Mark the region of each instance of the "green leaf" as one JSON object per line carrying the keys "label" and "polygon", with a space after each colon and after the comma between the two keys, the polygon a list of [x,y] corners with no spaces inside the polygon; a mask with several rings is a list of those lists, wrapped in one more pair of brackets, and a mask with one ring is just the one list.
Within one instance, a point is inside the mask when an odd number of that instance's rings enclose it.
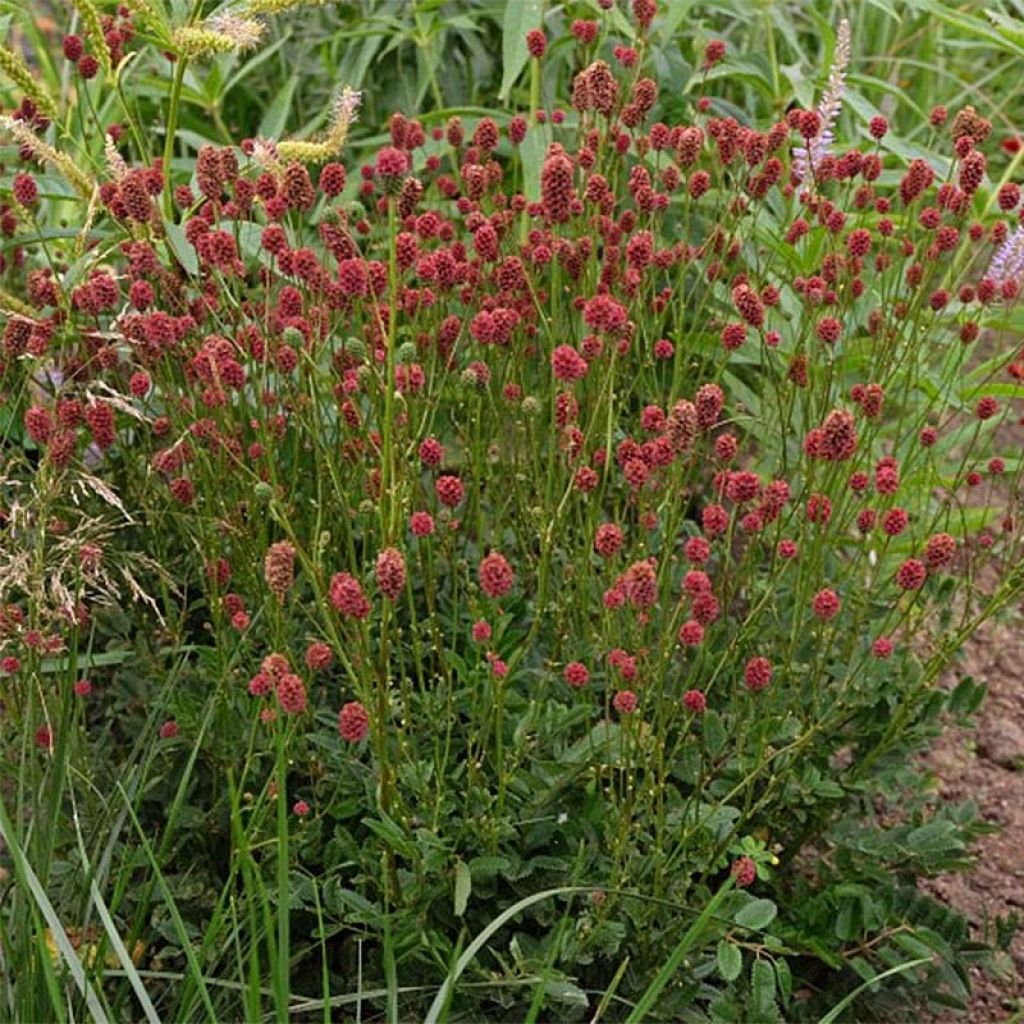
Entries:
{"label": "green leaf", "polygon": [[726,733],[720,717],[714,711],[709,711],[704,714],[702,725],[705,744],[709,754],[714,757],[720,753],[725,746]]}
{"label": "green leaf", "polygon": [[736,946],[727,940],[723,939],[717,945],[717,962],[719,975],[726,981],[732,981],[739,977],[742,970],[742,953]]}
{"label": "green leaf", "polygon": [[173,256],[190,276],[198,276],[198,261],[196,252],[187,240],[182,227],[166,219],[164,225],[167,242]]}
{"label": "green leaf", "polygon": [[280,88],[265,111],[261,120],[257,134],[261,137],[276,139],[280,138],[286,127],[290,110],[299,79],[298,74],[293,72]]}
{"label": "green leaf", "polygon": [[777,916],[777,908],[773,900],[763,899],[754,899],[741,908],[734,916],[734,921],[739,925],[752,930],[763,930]]}
{"label": "green leaf", "polygon": [[472,886],[471,870],[464,860],[456,860],[455,869],[454,912],[459,917],[464,916]]}
{"label": "green leaf", "polygon": [[759,1021],[770,1019],[777,1017],[777,1011],[775,1007],[775,972],[770,961],[763,959],[754,961],[751,972],[751,999],[754,1018]]}
{"label": "green leaf", "polygon": [[529,60],[526,37],[528,31],[542,26],[542,0],[515,0],[506,4],[503,26],[503,76],[498,98],[501,102],[506,100],[511,89]]}

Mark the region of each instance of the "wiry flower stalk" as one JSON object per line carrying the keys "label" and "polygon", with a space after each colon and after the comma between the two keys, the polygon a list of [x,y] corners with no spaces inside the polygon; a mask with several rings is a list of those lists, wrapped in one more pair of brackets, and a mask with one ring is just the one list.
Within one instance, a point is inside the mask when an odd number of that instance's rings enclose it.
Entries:
{"label": "wiry flower stalk", "polygon": [[112,72],[112,67],[110,54],[103,29],[100,13],[93,0],[72,0],[73,5],[79,13],[85,33],[89,43],[90,51],[95,54],[106,76],[110,76]]}
{"label": "wiry flower stalk", "polygon": [[10,134],[18,144],[26,148],[39,163],[48,163],[54,166],[83,198],[89,199],[97,187],[94,181],[67,155],[61,153],[37,136],[24,122],[8,116],[0,116],[0,133]]}
{"label": "wiry flower stalk", "polygon": [[232,52],[244,52],[257,47],[263,36],[266,26],[260,21],[227,14],[218,14],[197,25],[182,26],[175,30],[172,36],[173,44],[180,55],[194,59]]}
{"label": "wiry flower stalk", "polygon": [[793,174],[799,181],[813,173],[827,153],[834,139],[834,128],[840,111],[845,90],[845,75],[849,63],[851,42],[849,22],[843,18],[838,28],[836,46],[827,86],[817,108],[820,121],[820,127],[817,135],[809,141],[808,146],[794,148]]}
{"label": "wiry flower stalk", "polygon": [[1011,232],[994,255],[985,276],[999,286],[1011,281],[1020,282],[1024,276],[1024,223]]}
{"label": "wiry flower stalk", "polygon": [[345,86],[334,103],[330,128],[320,140],[284,140],[276,144],[276,156],[284,161],[297,160],[304,163],[319,162],[329,159],[340,151],[346,142],[350,126],[354,122],[361,100],[361,93],[349,86]]}
{"label": "wiry flower stalk", "polygon": [[37,80],[20,54],[5,45],[0,50],[0,72],[18,87],[21,92],[46,116],[52,118],[57,112],[56,102],[43,85]]}

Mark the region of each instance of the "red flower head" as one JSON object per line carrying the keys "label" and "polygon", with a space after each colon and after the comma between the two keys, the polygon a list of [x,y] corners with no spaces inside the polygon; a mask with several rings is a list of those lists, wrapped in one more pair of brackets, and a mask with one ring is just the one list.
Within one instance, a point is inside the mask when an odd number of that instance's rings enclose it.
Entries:
{"label": "red flower head", "polygon": [[771,663],[765,657],[754,657],[747,662],[745,669],[745,683],[749,690],[756,693],[762,691],[769,685],[773,671]]}
{"label": "red flower head", "polygon": [[833,590],[827,588],[817,592],[812,601],[812,609],[816,617],[823,621],[827,621],[835,617],[841,611],[841,602],[838,596]]}
{"label": "red flower head", "polygon": [[344,616],[360,619],[366,618],[370,614],[371,606],[363,591],[359,581],[347,573],[338,573],[331,577],[329,588],[329,594],[331,602],[335,609]]}
{"label": "red flower head", "polygon": [[404,589],[407,577],[404,556],[396,548],[388,548],[381,551],[378,556],[376,566],[376,579],[378,587],[383,595],[393,601],[398,599]]}
{"label": "red flower head", "polygon": [[586,667],[580,662],[570,662],[565,667],[563,673],[563,677],[566,683],[571,687],[577,689],[581,688],[586,685],[589,679],[589,673]]}
{"label": "red flower head", "polygon": [[638,704],[638,700],[636,694],[630,690],[624,690],[616,693],[613,699],[613,706],[620,714],[627,715],[631,714],[635,711]]}
{"label": "red flower head", "polygon": [[338,728],[341,738],[347,742],[358,743],[366,737],[369,731],[369,717],[366,709],[363,704],[357,701],[345,703],[338,715]]}
{"label": "red flower head", "polygon": [[460,504],[464,497],[464,486],[458,477],[451,475],[443,475],[438,478],[435,484],[435,488],[439,501],[444,505],[450,508],[454,508]]}
{"label": "red flower head", "polygon": [[510,565],[503,555],[497,552],[491,552],[480,563],[478,574],[481,587],[487,596],[495,599],[505,596],[511,589],[514,582],[514,574]]}

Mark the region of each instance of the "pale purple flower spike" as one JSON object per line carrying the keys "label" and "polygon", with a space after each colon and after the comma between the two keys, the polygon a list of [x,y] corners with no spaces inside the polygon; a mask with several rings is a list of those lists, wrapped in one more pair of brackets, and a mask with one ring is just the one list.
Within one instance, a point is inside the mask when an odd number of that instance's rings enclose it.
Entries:
{"label": "pale purple flower spike", "polygon": [[1011,232],[993,256],[985,277],[993,281],[999,287],[1009,281],[1020,281],[1024,275],[1024,223]]}
{"label": "pale purple flower spike", "polygon": [[820,131],[809,143],[808,148],[794,147],[792,174],[799,182],[812,173],[826,155],[834,139],[834,127],[840,111],[845,87],[845,75],[850,57],[850,26],[848,20],[842,19],[837,30],[836,46],[827,86],[817,108],[821,123]]}

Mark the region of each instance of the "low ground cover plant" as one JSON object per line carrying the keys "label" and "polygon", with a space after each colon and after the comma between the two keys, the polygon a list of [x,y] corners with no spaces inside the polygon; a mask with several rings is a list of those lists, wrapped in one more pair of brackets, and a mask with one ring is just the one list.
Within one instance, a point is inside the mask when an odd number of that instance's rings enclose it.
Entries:
{"label": "low ground cover plant", "polygon": [[[63,65],[60,97],[13,48],[2,53],[19,105],[0,119],[4,142],[0,651],[3,1007],[16,1019],[396,1019],[739,1020],[812,1017],[892,995],[963,1004],[970,961],[987,953],[960,918],[917,891],[917,879],[963,864],[979,825],[973,807],[933,807],[910,761],[947,714],[970,714],[985,694],[970,678],[948,692],[935,682],[966,637],[1020,593],[1020,459],[1003,429],[1018,417],[1024,370],[1017,305],[1024,266],[1018,142],[970,106],[927,113],[928,151],[895,138],[877,112],[837,139],[852,38],[840,24],[817,102],[756,126],[714,98],[727,47],[709,40],[675,120],[644,57],[654,0],[582,10],[562,39],[537,26],[523,36],[528,103],[520,112],[426,120],[395,112],[365,163],[345,158],[361,96],[341,87],[319,135],[193,147],[176,129],[186,75],[215,53],[255,47],[279,4],[259,1],[183,18],[154,0],[108,10],[82,0],[77,31],[32,60]],[[151,139],[122,80],[132,62],[165,71],[164,137]],[[570,96],[543,96],[541,70],[552,46],[576,54]]]}

